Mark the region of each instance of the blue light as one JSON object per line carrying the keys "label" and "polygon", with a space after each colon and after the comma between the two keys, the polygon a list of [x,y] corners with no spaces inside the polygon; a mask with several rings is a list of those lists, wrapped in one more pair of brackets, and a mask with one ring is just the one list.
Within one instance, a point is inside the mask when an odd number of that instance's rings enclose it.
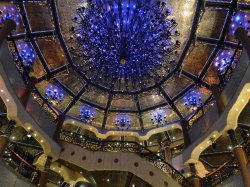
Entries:
{"label": "blue light", "polygon": [[230,27],[232,35],[234,35],[237,28],[242,27],[247,31],[248,34],[250,30],[249,31],[250,27],[249,29],[249,17],[248,15],[250,14],[242,12],[238,12],[233,18],[232,20],[231,27]]}
{"label": "blue light", "polygon": [[236,21],[238,21],[242,18],[239,16],[240,15],[236,16],[235,20],[236,18]]}
{"label": "blue light", "polygon": [[[223,75],[226,71],[230,65],[231,61],[231,58],[233,55],[231,51],[226,51],[228,50],[224,51],[223,51],[219,53],[215,59],[214,66],[215,64],[215,67],[220,75]],[[233,61],[231,65],[233,66],[235,65],[235,61]]]}
{"label": "blue light", "polygon": [[86,123],[92,123],[95,118],[96,114],[96,110],[93,108],[89,106],[81,106],[80,108],[80,112],[79,117],[80,115],[80,120]]}
{"label": "blue light", "polygon": [[28,70],[30,69],[34,62],[36,58],[36,55],[34,50],[30,44],[24,43],[19,43],[18,45],[17,43],[17,48],[20,56],[24,65],[27,69]]}
{"label": "blue light", "polygon": [[123,130],[127,130],[131,125],[131,118],[128,116],[120,114],[121,115],[117,115],[115,118],[115,125],[116,125],[118,129]]}
{"label": "blue light", "polygon": [[194,90],[190,92],[183,98],[184,104],[184,105],[187,109],[191,109],[193,111],[197,109],[197,108],[202,106],[203,105],[202,100],[202,96],[198,90]]}
{"label": "blue light", "polygon": [[168,111],[160,110],[158,111],[154,111],[156,112],[151,113],[151,121],[152,125],[156,125],[156,127],[162,126],[167,123],[167,117],[166,112]]}
{"label": "blue light", "polygon": [[18,11],[16,7],[12,5],[3,5],[5,6],[0,6],[0,24],[5,22],[6,19],[11,19],[15,21],[17,26],[21,25],[20,24],[20,16]]}
{"label": "blue light", "polygon": [[77,8],[77,14],[73,20],[75,22],[71,30],[73,34],[71,40],[75,47],[70,48],[74,58],[74,63],[83,73],[88,79],[99,84],[112,87],[116,85],[118,90],[124,89],[129,90],[140,89],[146,87],[148,82],[158,82],[165,76],[159,75],[159,71],[166,76],[176,64],[175,60],[180,41],[175,39],[180,35],[176,29],[177,24],[174,19],[168,18],[171,13],[164,2],[151,1],[147,2],[149,6],[145,6],[146,0],[135,0],[125,1],[115,0],[111,1],[107,0],[95,1],[88,1],[86,7]]}
{"label": "blue light", "polygon": [[63,101],[64,95],[63,91],[61,90],[63,89],[61,89],[56,86],[52,84],[49,84],[46,89],[45,98],[46,99],[51,103],[56,105]]}

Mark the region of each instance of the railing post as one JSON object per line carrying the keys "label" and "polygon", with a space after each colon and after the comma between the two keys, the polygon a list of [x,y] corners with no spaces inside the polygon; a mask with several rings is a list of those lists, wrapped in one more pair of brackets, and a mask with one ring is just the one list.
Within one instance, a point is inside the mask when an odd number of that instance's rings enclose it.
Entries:
{"label": "railing post", "polygon": [[240,28],[236,29],[235,35],[237,39],[241,42],[243,46],[246,51],[249,58],[250,60],[250,41],[249,37],[248,37],[246,32],[244,28]]}
{"label": "railing post", "polygon": [[171,142],[168,140],[166,139],[161,142],[163,143],[161,143],[164,150],[162,151],[164,151],[164,155],[165,161],[172,165],[171,153],[171,149],[170,146]]}
{"label": "railing post", "polygon": [[30,77],[28,84],[26,86],[25,90],[20,98],[20,100],[22,103],[24,107],[26,107],[31,94],[33,90],[34,89],[37,82],[37,78],[33,77]]}
{"label": "railing post", "polygon": [[224,111],[225,107],[225,105],[222,100],[221,95],[220,89],[218,85],[214,84],[213,83],[210,87],[210,91],[211,90],[213,95],[215,99],[219,114],[220,114]]}
{"label": "railing post", "polygon": [[189,164],[189,165],[192,178],[191,179],[192,187],[201,187],[201,182],[199,177],[197,176],[196,171],[195,165],[196,164],[193,163]]}
{"label": "railing post", "polygon": [[58,117],[56,125],[56,129],[54,135],[53,134],[53,139],[57,142],[61,141],[60,140],[60,136],[62,127],[65,119],[65,115],[64,114],[60,114]]}
{"label": "railing post", "polygon": [[188,126],[189,124],[187,120],[184,119],[180,121],[181,126],[182,128],[184,140],[184,144],[186,148],[187,147],[191,144],[190,138],[188,132]]}
{"label": "railing post", "polygon": [[243,182],[245,187],[250,187],[250,172],[248,170],[247,166],[248,162],[248,158],[242,146],[238,144],[237,139],[236,139],[234,130],[229,130],[228,133],[233,146],[233,152],[235,156],[239,166],[239,168]]}
{"label": "railing post", "polygon": [[46,187],[46,186],[48,179],[48,172],[50,168],[52,160],[52,157],[48,156],[47,157],[47,161],[46,159],[45,167],[44,171],[42,171],[39,177],[39,180],[37,186],[40,187]]}
{"label": "railing post", "polygon": [[15,21],[8,19],[6,20],[5,21],[5,22],[3,26],[0,30],[0,47],[5,39],[6,41],[6,39],[8,35],[11,31],[16,29],[16,25]]}
{"label": "railing post", "polygon": [[1,159],[4,153],[5,149],[5,147],[6,149],[9,143],[9,138],[6,136],[0,136],[0,159]]}

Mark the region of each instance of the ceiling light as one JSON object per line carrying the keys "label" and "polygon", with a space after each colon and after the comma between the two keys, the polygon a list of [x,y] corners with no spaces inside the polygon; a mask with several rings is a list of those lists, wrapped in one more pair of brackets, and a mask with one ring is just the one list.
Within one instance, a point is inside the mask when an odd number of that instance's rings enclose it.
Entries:
{"label": "ceiling light", "polygon": [[229,146],[228,149],[232,150],[232,146]]}
{"label": "ceiling light", "polygon": [[246,100],[242,99],[242,103],[243,102]]}
{"label": "ceiling light", "polygon": [[35,138],[37,135],[35,132],[34,134]]}
{"label": "ceiling light", "polygon": [[1,89],[1,93],[5,92],[3,91],[5,90]]}
{"label": "ceiling light", "polygon": [[108,182],[110,182],[110,179],[105,180]]}
{"label": "ceiling light", "polygon": [[175,140],[177,138],[174,137],[171,139]]}
{"label": "ceiling light", "polygon": [[29,130],[32,128],[30,127],[26,128]]}
{"label": "ceiling light", "polygon": [[250,92],[250,89],[247,89],[247,92]]}
{"label": "ceiling light", "polygon": [[32,137],[31,134],[27,134],[27,137],[30,138]]}
{"label": "ceiling light", "polygon": [[41,143],[45,142],[43,141],[45,140],[40,140]]}
{"label": "ceiling light", "polygon": [[[176,38],[180,35],[176,28],[177,24],[173,18],[165,2],[157,3],[157,1],[149,1],[150,6],[144,6],[145,0],[134,0],[126,1],[114,0],[112,1],[87,1],[87,6],[78,7],[74,20],[74,24],[71,28],[72,36],[69,42],[74,43],[75,47],[70,48],[75,57],[74,62],[90,81],[95,81],[104,86],[116,84],[118,89],[123,90],[135,89],[147,87],[147,81],[158,81],[164,78],[157,75],[160,71],[167,75],[176,62],[175,59],[180,43]],[[127,15],[125,16],[115,16],[117,15]]]}
{"label": "ceiling light", "polygon": [[239,111],[238,107],[237,109],[236,107],[236,111]]}
{"label": "ceiling light", "polygon": [[13,141],[15,138],[15,136],[12,136]]}
{"label": "ceiling light", "polygon": [[116,116],[115,119],[115,125],[118,129],[123,130],[127,130],[131,125],[131,121],[132,121],[131,117],[126,115],[120,114]]}
{"label": "ceiling light", "polygon": [[132,187],[135,187],[134,183],[133,185],[132,183]]}
{"label": "ceiling light", "polygon": [[7,99],[5,100],[8,102],[11,100]]}

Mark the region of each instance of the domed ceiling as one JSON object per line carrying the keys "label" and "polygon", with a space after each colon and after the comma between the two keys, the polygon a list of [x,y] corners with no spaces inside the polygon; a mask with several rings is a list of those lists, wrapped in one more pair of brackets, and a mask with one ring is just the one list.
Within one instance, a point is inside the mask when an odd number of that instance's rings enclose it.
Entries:
{"label": "domed ceiling", "polygon": [[164,1],[142,0],[88,1],[82,0],[18,1],[1,3],[0,7],[2,19],[6,19],[6,15],[18,23],[17,29],[9,39],[11,49],[13,38],[27,71],[23,76],[35,76],[38,80],[36,87],[36,97],[42,97],[58,113],[62,113],[85,126],[92,126],[97,128],[100,132],[108,130],[135,131],[145,134],[149,130],[167,126],[185,118],[191,122],[196,118],[204,114],[213,103],[213,99],[210,89],[210,84],[219,84],[223,86],[229,78],[227,71],[233,69],[240,54],[240,49],[235,54],[235,49],[239,47],[233,34],[237,27],[242,26],[248,29],[249,10],[250,4],[246,1],[225,0],[221,1],[206,1],[206,5],[200,0],[172,0]]}

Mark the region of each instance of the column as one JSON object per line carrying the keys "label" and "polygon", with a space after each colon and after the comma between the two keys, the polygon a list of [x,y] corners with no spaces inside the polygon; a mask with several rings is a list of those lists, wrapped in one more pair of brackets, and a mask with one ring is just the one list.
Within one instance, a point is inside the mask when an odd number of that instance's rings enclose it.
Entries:
{"label": "column", "polygon": [[181,123],[182,131],[183,131],[184,143],[185,147],[188,147],[191,143],[190,138],[188,132],[188,128],[189,124],[187,120],[183,119],[182,121],[181,119],[180,125]]}
{"label": "column", "polygon": [[30,77],[28,84],[27,84],[24,92],[20,98],[20,100],[23,104],[24,107],[26,107],[31,94],[33,90],[34,89],[37,82],[37,78],[33,77]]}
{"label": "column", "polygon": [[222,100],[221,95],[220,89],[218,85],[214,84],[213,83],[210,87],[210,91],[211,90],[216,102],[216,106],[217,104],[219,114],[220,114],[224,111],[225,107],[225,105]]}
{"label": "column", "polygon": [[191,175],[191,179],[192,187],[201,187],[201,185],[200,178],[197,176],[196,171],[195,165],[196,164],[193,163],[189,164]]}
{"label": "column", "polygon": [[0,136],[0,160],[2,157],[6,147],[8,146],[9,142],[9,138],[6,136]]}
{"label": "column", "polygon": [[243,29],[245,28],[238,28],[235,33],[236,38],[241,42],[244,48],[245,48],[249,58],[250,58],[250,40],[247,35],[245,30]]}
{"label": "column", "polygon": [[0,46],[1,46],[3,42],[7,37],[8,35],[11,31],[16,29],[16,25],[15,21],[11,20],[6,20],[3,27],[0,29]]}
{"label": "column", "polygon": [[52,160],[52,157],[48,156],[45,164],[45,168],[44,171],[41,172],[39,178],[37,185],[39,187],[46,187],[46,186],[48,179],[48,171],[50,168]]}
{"label": "column", "polygon": [[171,149],[170,146],[171,142],[170,141],[166,139],[167,140],[163,140],[162,142],[162,146],[164,154],[165,161],[172,165],[171,153]]}
{"label": "column", "polygon": [[236,139],[234,130],[229,130],[228,133],[233,146],[233,152],[237,160],[239,167],[239,168],[243,182],[245,187],[250,187],[250,172],[248,170],[247,166],[248,162],[248,158],[242,146],[240,145],[238,145],[237,139]]}
{"label": "column", "polygon": [[64,114],[60,114],[58,117],[57,121],[56,128],[55,132],[53,136],[53,139],[58,142],[60,141],[60,135],[63,124],[65,119],[65,115]]}

